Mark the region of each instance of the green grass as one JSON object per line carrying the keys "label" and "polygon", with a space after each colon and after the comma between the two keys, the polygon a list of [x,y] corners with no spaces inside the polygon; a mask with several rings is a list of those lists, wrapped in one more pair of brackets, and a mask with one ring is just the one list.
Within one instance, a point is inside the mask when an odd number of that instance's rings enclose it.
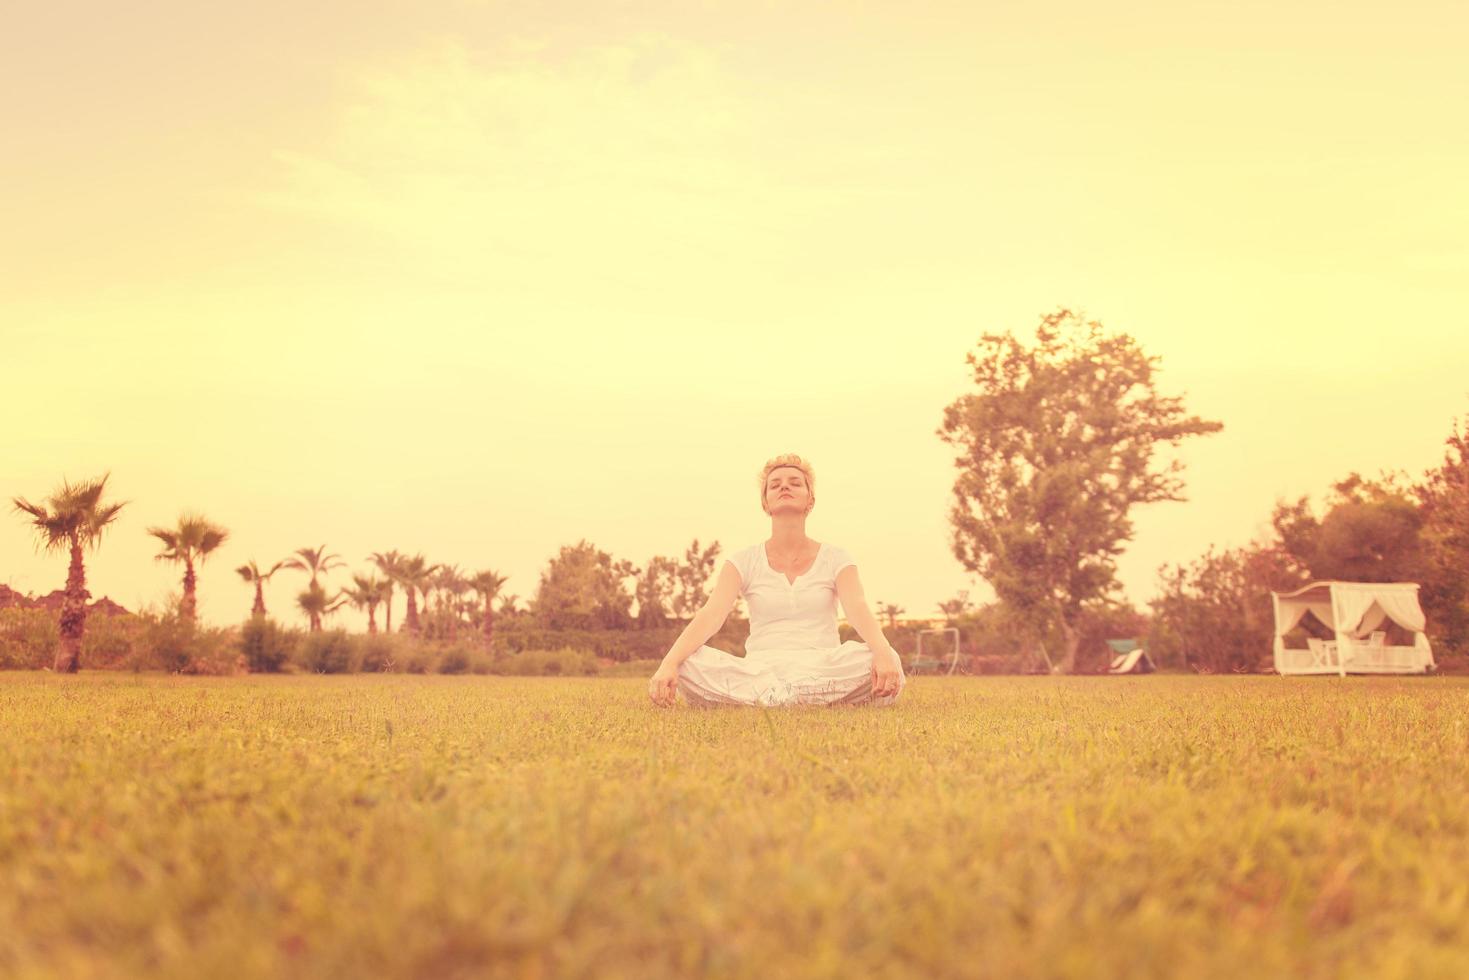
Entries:
{"label": "green grass", "polygon": [[897,708],[658,710],[645,704],[645,679],[356,676],[200,679],[157,676],[0,674],[0,973],[9,976],[476,976],[771,977],[986,975],[1022,977],[1260,975],[1411,977],[1469,975],[1469,726],[1469,681],[1453,678],[913,678]]}

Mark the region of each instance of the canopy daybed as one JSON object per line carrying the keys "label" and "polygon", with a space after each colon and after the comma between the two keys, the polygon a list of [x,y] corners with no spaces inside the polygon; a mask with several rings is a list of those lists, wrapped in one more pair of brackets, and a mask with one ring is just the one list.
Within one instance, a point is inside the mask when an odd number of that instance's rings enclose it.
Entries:
{"label": "canopy daybed", "polygon": [[[1418,601],[1418,583],[1374,583],[1329,581],[1313,583],[1291,593],[1272,593],[1275,613],[1274,666],[1279,674],[1416,673],[1426,673],[1435,667],[1425,628],[1425,618]],[[1331,634],[1331,638],[1306,637],[1304,647],[1286,645],[1286,636],[1309,617],[1316,621],[1317,631]]]}

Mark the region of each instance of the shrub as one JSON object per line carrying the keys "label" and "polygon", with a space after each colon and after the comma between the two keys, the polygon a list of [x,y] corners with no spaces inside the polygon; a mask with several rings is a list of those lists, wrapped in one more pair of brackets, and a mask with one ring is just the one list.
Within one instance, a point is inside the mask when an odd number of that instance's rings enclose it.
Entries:
{"label": "shrub", "polygon": [[[644,630],[627,629],[587,630],[548,630],[525,624],[495,630],[495,645],[500,656],[536,650],[552,650],[569,647],[588,651],[598,657],[619,661],[663,657],[681,632],[684,626],[676,625]],[[748,634],[748,624],[731,618],[711,641],[711,645],[725,646],[724,640],[738,647]]]}
{"label": "shrub", "polygon": [[596,657],[589,651],[564,647],[557,650],[530,650],[498,659],[494,663],[491,673],[518,676],[557,676],[594,675],[599,672]]}
{"label": "shrub", "polygon": [[299,648],[299,662],[303,669],[315,673],[331,674],[353,672],[358,664],[356,657],[357,651],[352,639],[344,629],[309,633]]}
{"label": "shrub", "polygon": [[282,627],[274,621],[262,616],[250,618],[241,628],[239,642],[240,653],[244,657],[248,670],[255,673],[278,673],[291,658],[297,641],[297,635]]}
{"label": "shrub", "polygon": [[148,624],[135,614],[121,615],[89,614],[82,643],[81,664],[82,668],[109,669],[130,666],[136,661],[138,650]]}
{"label": "shrub", "polygon": [[136,671],[155,669],[173,673],[228,674],[244,668],[233,631],[198,626],[171,613],[159,614],[145,613],[138,616],[141,626],[128,663]]}
{"label": "shrub", "polygon": [[437,672],[441,674],[463,674],[469,672],[475,651],[463,644],[457,644],[442,649],[438,657]]}
{"label": "shrub", "polygon": [[132,665],[135,670],[158,669],[173,673],[181,672],[193,662],[195,652],[194,648],[195,630],[193,626],[173,616],[150,617],[146,619],[146,624],[139,648],[135,654]]}
{"label": "shrub", "polygon": [[[8,608],[0,611],[0,669],[35,669],[48,668],[53,665],[59,643],[59,629],[56,618],[48,609]],[[81,665],[88,666],[84,658]]]}
{"label": "shrub", "polygon": [[364,635],[357,638],[359,669],[366,672],[380,672],[406,670],[405,662],[411,655],[414,645],[410,639],[393,634],[377,633]]}
{"label": "shrub", "polygon": [[415,643],[408,646],[401,659],[401,670],[407,673],[420,674],[435,672],[438,659],[436,650],[428,645]]}

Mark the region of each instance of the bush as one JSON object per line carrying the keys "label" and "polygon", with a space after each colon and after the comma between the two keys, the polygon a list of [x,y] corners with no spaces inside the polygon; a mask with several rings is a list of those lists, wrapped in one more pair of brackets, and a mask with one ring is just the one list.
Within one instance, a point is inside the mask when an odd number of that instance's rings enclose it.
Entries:
{"label": "bush", "polygon": [[357,650],[352,638],[344,629],[309,633],[299,648],[299,663],[303,669],[313,673],[333,674],[353,672],[358,668]]}
{"label": "bush", "polygon": [[456,644],[440,650],[436,671],[441,674],[464,674],[469,672],[477,651],[464,644]]}
{"label": "bush", "polygon": [[[495,631],[496,652],[501,656],[536,650],[553,650],[568,647],[587,651],[598,657],[618,661],[662,658],[683,630],[682,624],[651,629],[551,630],[518,623]],[[730,617],[709,644],[728,650],[740,648],[748,636],[749,628],[748,621]]]}
{"label": "bush", "polygon": [[494,662],[491,672],[496,674],[518,676],[554,676],[595,675],[599,672],[596,657],[589,651],[566,647],[556,650],[530,650],[498,659]]}
{"label": "bush", "polygon": [[141,627],[127,665],[136,671],[155,669],[167,672],[220,675],[238,672],[245,667],[232,631],[198,626],[171,613],[159,614],[145,613],[138,616]]}
{"label": "bush", "polygon": [[406,673],[421,674],[436,672],[438,661],[437,651],[433,648],[426,645],[414,643],[407,646],[400,660],[400,669]]}
{"label": "bush", "polygon": [[0,669],[36,669],[49,668],[54,664],[60,640],[57,618],[48,609],[8,608],[0,611]]}
{"label": "bush", "polygon": [[259,616],[250,618],[241,628],[239,642],[240,653],[244,657],[248,670],[254,673],[278,673],[291,658],[297,642],[296,635],[268,618]]}
{"label": "bush", "polygon": [[410,658],[415,645],[412,640],[395,634],[375,633],[357,637],[358,653],[357,658],[359,669],[365,672],[382,672],[406,670],[406,660]]}
{"label": "bush", "polygon": [[110,615],[93,613],[88,616],[81,650],[81,667],[92,669],[113,669],[130,666],[136,661],[147,623],[135,615]]}

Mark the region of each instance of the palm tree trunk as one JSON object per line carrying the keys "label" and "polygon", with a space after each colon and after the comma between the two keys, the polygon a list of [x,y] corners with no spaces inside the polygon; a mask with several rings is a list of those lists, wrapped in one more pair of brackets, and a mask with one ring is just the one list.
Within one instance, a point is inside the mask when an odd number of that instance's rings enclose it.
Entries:
{"label": "palm tree trunk", "polygon": [[418,614],[415,591],[411,586],[407,588],[407,609],[403,626],[403,631],[416,635],[419,631]]}
{"label": "palm tree trunk", "polygon": [[266,609],[263,597],[263,582],[258,576],[255,581],[255,594],[254,603],[252,607],[252,617],[264,617],[266,614]]}
{"label": "palm tree trunk", "polygon": [[86,601],[89,595],[85,587],[85,574],[82,548],[79,540],[73,539],[71,546],[70,564],[60,617],[60,644],[52,669],[59,673],[76,673],[79,669],[81,647],[85,629]]}
{"label": "palm tree trunk", "polygon": [[180,608],[181,618],[190,623],[194,623],[196,619],[196,598],[197,580],[192,562],[186,561],[183,583],[183,595]]}
{"label": "palm tree trunk", "polygon": [[491,604],[491,598],[487,595],[485,601],[483,632],[484,644],[487,649],[491,649],[493,641],[493,614]]}
{"label": "palm tree trunk", "polygon": [[369,615],[369,619],[368,630],[369,634],[376,634],[378,631],[375,616],[376,603],[373,603],[368,605]]}
{"label": "palm tree trunk", "polygon": [[386,616],[386,632],[391,634],[392,630],[392,594],[393,590],[389,586],[385,600]]}

